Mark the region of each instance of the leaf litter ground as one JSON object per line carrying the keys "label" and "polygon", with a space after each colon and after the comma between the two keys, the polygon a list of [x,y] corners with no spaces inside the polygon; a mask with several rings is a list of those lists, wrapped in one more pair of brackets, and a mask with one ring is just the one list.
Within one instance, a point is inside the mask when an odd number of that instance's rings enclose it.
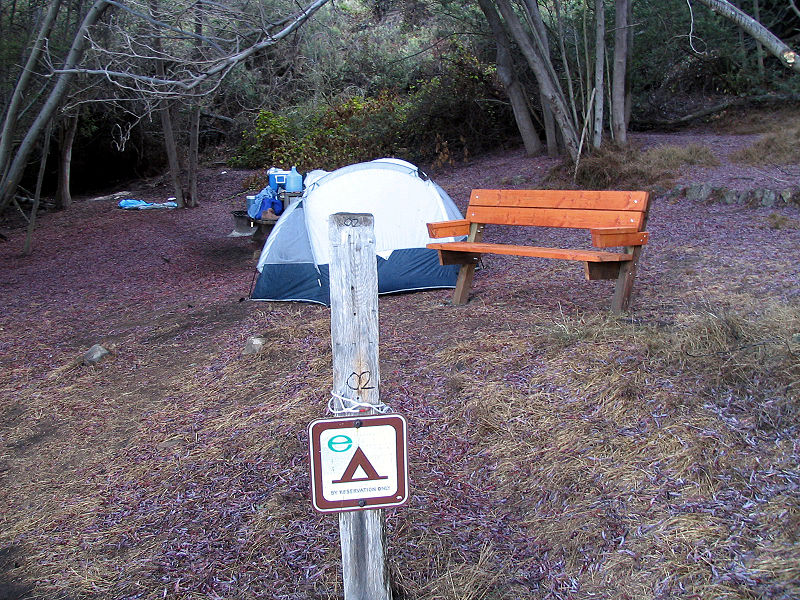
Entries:
{"label": "leaf litter ground", "polygon": [[[442,599],[547,598],[788,598],[800,596],[800,491],[798,407],[800,335],[800,212],[796,207],[764,208],[722,205],[659,195],[655,200],[631,313],[617,319],[608,314],[612,282],[584,282],[580,265],[558,261],[486,256],[467,307],[451,307],[447,290],[380,298],[381,398],[409,419],[412,492],[407,506],[387,512],[393,590],[397,598]],[[225,236],[232,228],[230,210],[242,208],[244,171],[206,170],[204,205],[195,210],[122,212],[110,201],[79,201],[70,211],[42,216],[33,257],[21,257],[23,231],[12,231],[0,250],[3,309],[0,326],[0,598],[339,598],[342,593],[336,518],[313,513],[309,497],[306,425],[323,414],[331,379],[329,313],[323,306],[245,302],[255,261],[248,241]],[[512,152],[490,156],[434,174],[463,210],[471,187],[536,187],[553,162]],[[569,233],[496,228],[487,239],[542,245],[586,243]],[[80,365],[81,353],[98,341],[114,351],[95,368]],[[260,356],[242,356],[245,339],[263,334],[271,343]],[[692,171],[698,182],[727,176],[727,165]],[[163,202],[164,188],[140,188],[134,197]],[[742,136],[719,136],[740,147]]]}

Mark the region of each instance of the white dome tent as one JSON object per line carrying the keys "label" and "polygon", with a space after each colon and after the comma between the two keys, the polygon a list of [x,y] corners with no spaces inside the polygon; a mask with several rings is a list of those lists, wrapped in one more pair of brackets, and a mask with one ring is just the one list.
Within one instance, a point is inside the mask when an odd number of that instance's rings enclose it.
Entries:
{"label": "white dome tent", "polygon": [[306,301],[330,305],[328,267],[329,262],[328,221],[330,215],[341,212],[370,213],[374,216],[379,293],[455,287],[458,266],[440,266],[436,251],[424,247],[431,241],[425,223],[463,218],[458,209],[444,190],[426,177],[413,164],[397,159],[380,159],[375,161],[351,165],[329,173],[314,171],[307,175],[305,192],[300,200],[290,205],[281,216],[265,243],[257,266],[258,276],[250,299],[274,301]]}

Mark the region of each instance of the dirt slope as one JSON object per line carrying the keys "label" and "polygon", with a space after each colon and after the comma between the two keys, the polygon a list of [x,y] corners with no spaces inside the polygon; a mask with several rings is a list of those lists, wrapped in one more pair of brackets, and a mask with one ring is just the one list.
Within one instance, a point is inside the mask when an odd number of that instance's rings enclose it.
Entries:
{"label": "dirt slope", "polygon": [[[580,264],[510,257],[486,257],[467,307],[450,307],[446,290],[380,298],[382,391],[385,401],[408,416],[411,430],[412,500],[389,514],[392,575],[398,598],[593,598],[665,597],[788,598],[800,594],[798,386],[800,379],[800,208],[733,206],[662,196],[656,197],[631,314],[616,320],[607,315],[612,283],[584,281]],[[70,211],[41,217],[33,257],[20,256],[24,231],[11,231],[0,255],[0,598],[334,598],[340,595],[336,519],[313,514],[308,497],[305,425],[322,414],[330,386],[329,316],[324,306],[242,302],[252,281],[254,250],[245,239],[229,238],[231,210],[242,208],[244,171],[217,169],[204,172],[202,207],[189,211],[121,211],[113,201],[79,201]],[[511,151],[430,174],[463,208],[474,187],[536,187],[555,161]],[[797,171],[735,168],[724,157],[753,138],[718,135],[701,139],[719,151],[722,166],[683,172],[676,185],[712,181],[733,186],[766,186]],[[487,239],[544,245],[587,243],[567,232],[488,229]],[[80,354],[97,341],[114,348],[113,355],[94,368],[79,365]],[[260,357],[241,356],[246,337],[262,333],[274,342]],[[167,188],[141,186],[132,197],[163,202]],[[641,135],[640,143],[689,142],[689,137]]]}

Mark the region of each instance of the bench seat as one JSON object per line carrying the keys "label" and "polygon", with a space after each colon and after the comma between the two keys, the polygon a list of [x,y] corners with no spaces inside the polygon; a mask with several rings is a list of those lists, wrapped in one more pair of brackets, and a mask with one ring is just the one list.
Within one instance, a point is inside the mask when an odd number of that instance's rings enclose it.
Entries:
{"label": "bench seat", "polygon": [[[431,243],[426,246],[432,249],[462,253],[512,255],[591,262],[618,262],[632,260],[633,254],[574,249],[565,249],[489,243],[461,242],[445,242],[441,243]],[[465,264],[461,262],[450,264]]]}

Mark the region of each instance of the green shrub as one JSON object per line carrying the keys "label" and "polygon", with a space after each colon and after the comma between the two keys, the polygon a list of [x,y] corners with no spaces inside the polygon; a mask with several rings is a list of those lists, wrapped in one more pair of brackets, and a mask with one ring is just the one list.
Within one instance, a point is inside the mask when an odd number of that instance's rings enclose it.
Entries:
{"label": "green shrub", "polygon": [[279,116],[270,111],[261,111],[251,131],[247,131],[233,164],[253,168],[297,165],[302,171],[314,168],[334,169],[344,165],[385,156],[396,156],[418,162],[449,162],[455,156],[465,157],[500,145],[517,135],[513,117],[496,83],[494,68],[485,65],[460,47],[453,46],[447,70],[418,83],[406,91],[383,91],[373,96],[357,96],[343,99],[336,103],[298,107]]}

